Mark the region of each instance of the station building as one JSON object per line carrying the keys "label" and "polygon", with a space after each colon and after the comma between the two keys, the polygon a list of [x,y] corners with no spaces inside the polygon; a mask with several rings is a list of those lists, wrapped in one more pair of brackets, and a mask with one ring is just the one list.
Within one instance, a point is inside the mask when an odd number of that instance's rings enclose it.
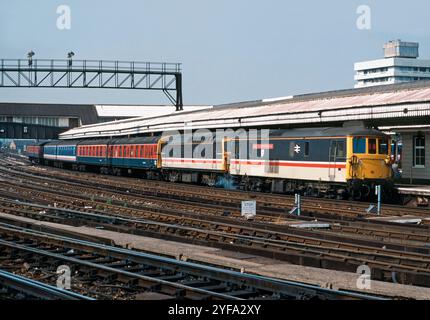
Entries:
{"label": "station building", "polygon": [[430,60],[418,59],[419,55],[419,44],[414,42],[404,42],[400,40],[391,41],[384,45],[384,59],[379,59],[355,63],[354,67],[355,73],[355,88],[360,88],[372,86],[410,82],[430,79]]}
{"label": "station building", "polygon": [[[65,104],[46,104],[24,103],[0,103],[0,145],[3,147],[9,147],[20,150],[24,149],[26,145],[35,141],[40,141],[54,139],[58,139],[60,133],[76,127],[142,116],[148,117],[165,115],[175,112],[175,106],[139,105],[87,105]],[[184,106],[184,110],[198,110],[212,107],[210,106]]]}

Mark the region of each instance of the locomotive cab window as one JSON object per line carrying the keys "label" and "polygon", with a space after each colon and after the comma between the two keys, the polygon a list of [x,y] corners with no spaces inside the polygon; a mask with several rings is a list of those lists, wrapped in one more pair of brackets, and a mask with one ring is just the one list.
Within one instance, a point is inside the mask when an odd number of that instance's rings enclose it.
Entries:
{"label": "locomotive cab window", "polygon": [[371,154],[376,154],[377,152],[377,146],[376,139],[368,139],[368,153]]}
{"label": "locomotive cab window", "polygon": [[353,140],[353,153],[358,154],[362,154],[366,153],[366,138],[359,137],[355,137]]}

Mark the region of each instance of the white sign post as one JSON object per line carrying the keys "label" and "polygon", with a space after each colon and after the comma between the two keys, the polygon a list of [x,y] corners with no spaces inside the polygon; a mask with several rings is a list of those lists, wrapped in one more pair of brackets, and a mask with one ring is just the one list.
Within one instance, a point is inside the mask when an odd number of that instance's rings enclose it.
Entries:
{"label": "white sign post", "polygon": [[255,200],[253,201],[242,201],[241,211],[241,215],[245,217],[247,219],[253,219],[256,215],[256,202]]}

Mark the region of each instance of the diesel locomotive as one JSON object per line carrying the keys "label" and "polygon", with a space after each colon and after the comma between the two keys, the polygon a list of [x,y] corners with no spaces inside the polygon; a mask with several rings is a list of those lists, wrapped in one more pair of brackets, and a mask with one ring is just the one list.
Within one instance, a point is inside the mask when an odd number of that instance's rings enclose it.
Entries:
{"label": "diesel locomotive", "polygon": [[150,179],[156,179],[254,191],[285,193],[299,192],[306,195],[339,198],[367,199],[372,196],[376,185],[382,185],[387,196],[393,188],[390,150],[391,138],[378,130],[361,127],[315,128],[280,130],[268,129],[266,135],[254,136],[244,131],[245,135],[217,135],[212,133],[202,138],[189,137],[184,134],[90,140],[64,140],[32,145],[27,148],[28,156],[32,162],[81,171],[97,171],[101,173],[118,175],[131,174]]}

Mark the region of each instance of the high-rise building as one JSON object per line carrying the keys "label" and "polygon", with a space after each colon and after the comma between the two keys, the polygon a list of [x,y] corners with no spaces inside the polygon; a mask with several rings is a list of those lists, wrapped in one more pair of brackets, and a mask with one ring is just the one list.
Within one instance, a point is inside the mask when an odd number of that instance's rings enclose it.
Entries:
{"label": "high-rise building", "polygon": [[419,55],[419,44],[414,42],[404,42],[400,40],[393,40],[384,45],[384,59],[373,60],[355,63],[354,67],[355,71],[355,88],[370,87],[368,86],[382,85],[430,79],[430,60],[424,60],[418,59]]}

